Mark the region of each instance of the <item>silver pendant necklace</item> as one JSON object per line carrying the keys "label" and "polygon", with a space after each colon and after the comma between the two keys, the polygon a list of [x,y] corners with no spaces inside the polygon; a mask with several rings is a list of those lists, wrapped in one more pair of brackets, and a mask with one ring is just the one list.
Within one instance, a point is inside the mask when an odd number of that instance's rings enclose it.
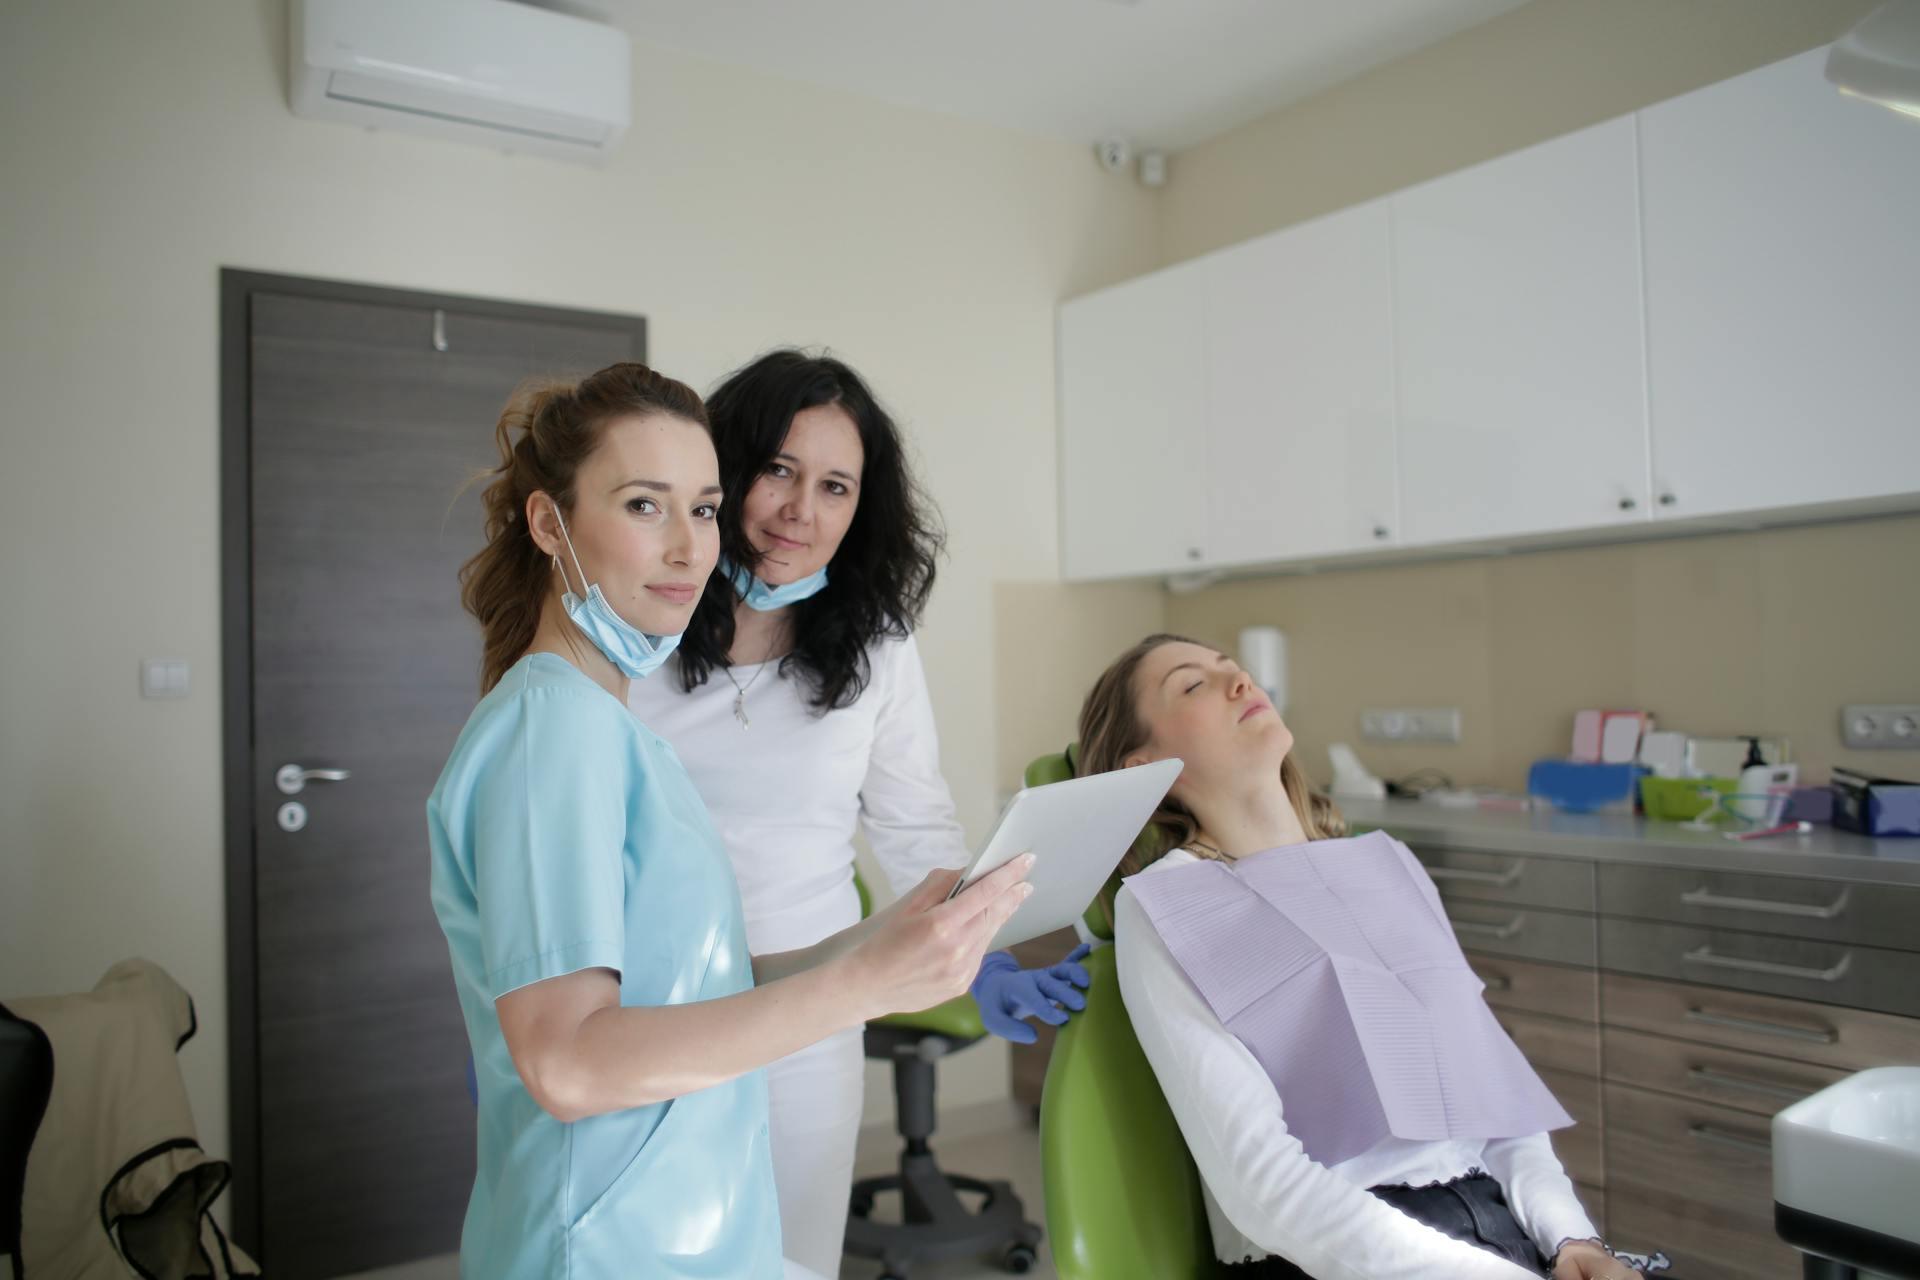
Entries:
{"label": "silver pendant necklace", "polygon": [[750,721],[745,708],[746,693],[758,679],[770,662],[762,662],[743,687],[732,674],[731,666],[723,667],[723,671],[736,689],[736,697],[733,704],[733,714],[744,730],[750,728]]}

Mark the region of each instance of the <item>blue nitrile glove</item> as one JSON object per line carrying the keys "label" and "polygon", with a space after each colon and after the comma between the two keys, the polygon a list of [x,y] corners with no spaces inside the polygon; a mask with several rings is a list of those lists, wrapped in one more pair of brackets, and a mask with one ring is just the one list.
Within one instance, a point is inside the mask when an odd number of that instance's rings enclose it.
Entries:
{"label": "blue nitrile glove", "polygon": [[1023,1019],[1034,1017],[1055,1027],[1068,1022],[1069,1012],[1085,1010],[1085,998],[1079,993],[1090,986],[1091,976],[1079,962],[1090,952],[1090,944],[1081,944],[1059,962],[1043,968],[1023,969],[1008,951],[988,952],[970,991],[980,1010],[984,1027],[992,1033],[1014,1043],[1029,1044],[1036,1042],[1037,1030]]}

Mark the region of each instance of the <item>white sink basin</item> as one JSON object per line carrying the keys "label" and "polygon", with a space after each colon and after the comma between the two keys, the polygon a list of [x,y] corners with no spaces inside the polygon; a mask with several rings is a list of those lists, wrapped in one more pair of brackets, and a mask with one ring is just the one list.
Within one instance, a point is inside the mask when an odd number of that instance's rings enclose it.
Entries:
{"label": "white sink basin", "polygon": [[1920,1242],[1920,1065],[1869,1069],[1855,1074],[1777,1113],[1772,1124],[1774,1198],[1778,1205],[1905,1242]]}

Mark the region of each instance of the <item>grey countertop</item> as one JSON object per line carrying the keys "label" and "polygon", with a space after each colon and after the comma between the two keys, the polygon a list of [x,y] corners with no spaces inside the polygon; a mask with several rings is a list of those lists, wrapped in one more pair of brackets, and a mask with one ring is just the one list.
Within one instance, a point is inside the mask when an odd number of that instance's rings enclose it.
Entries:
{"label": "grey countertop", "polygon": [[1418,800],[1338,800],[1352,827],[1379,828],[1418,848],[1470,850],[1816,878],[1854,882],[1920,886],[1920,838],[1869,838],[1819,825],[1809,833],[1731,842],[1719,832],[1694,832],[1678,824],[1619,814],[1575,814],[1450,808]]}

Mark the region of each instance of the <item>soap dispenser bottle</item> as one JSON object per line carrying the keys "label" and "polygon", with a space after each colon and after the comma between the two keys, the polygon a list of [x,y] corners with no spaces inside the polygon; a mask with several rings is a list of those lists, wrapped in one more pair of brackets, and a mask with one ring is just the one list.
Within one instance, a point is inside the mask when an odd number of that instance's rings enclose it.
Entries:
{"label": "soap dispenser bottle", "polygon": [[1760,822],[1768,818],[1771,805],[1770,787],[1774,770],[1763,757],[1758,737],[1748,737],[1748,753],[1739,772],[1732,808],[1736,814],[1751,821]]}

